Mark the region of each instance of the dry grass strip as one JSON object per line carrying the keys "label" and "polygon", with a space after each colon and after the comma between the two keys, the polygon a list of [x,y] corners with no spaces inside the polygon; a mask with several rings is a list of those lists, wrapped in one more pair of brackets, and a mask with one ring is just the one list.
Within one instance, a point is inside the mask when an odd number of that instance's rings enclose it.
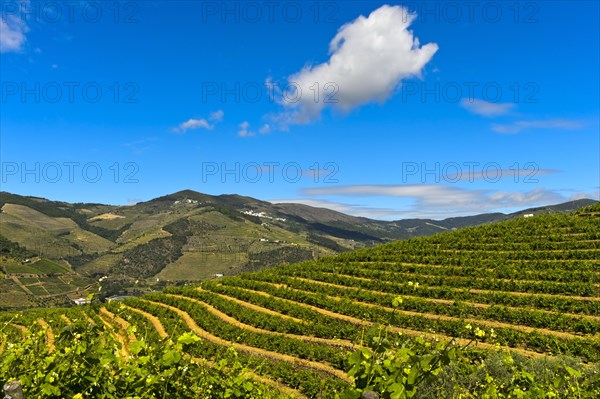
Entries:
{"label": "dry grass strip", "polygon": [[[492,328],[506,328],[526,333],[537,332],[546,335],[554,336],[566,339],[581,339],[582,336],[571,333],[564,332],[546,329],[493,321],[471,318],[462,318],[451,316],[416,312],[396,309],[395,312],[402,315],[421,317],[432,320],[455,321],[461,321],[478,324],[485,327]],[[382,309],[389,312],[394,312],[393,308],[383,306],[354,300],[350,300],[351,303],[360,306]],[[341,302],[348,299],[341,297],[329,295],[324,296],[332,301]],[[286,289],[305,294],[310,292],[288,287]]]}
{"label": "dry grass strip", "polygon": [[[370,327],[376,323],[363,320],[350,316],[337,313],[311,305],[306,304],[287,299],[274,296],[265,292],[252,290],[246,288],[236,287],[243,290],[290,303],[312,310],[323,315],[341,320],[362,327]],[[465,345],[470,342],[469,339],[455,338],[441,334],[436,334],[392,326],[388,328],[395,332],[405,334],[411,336],[423,336],[429,339],[437,339],[445,341],[453,340],[460,345]],[[547,355],[537,352],[524,349],[507,347],[500,347],[487,343],[477,342],[476,346],[481,349],[494,350],[502,349],[518,353],[528,357],[551,357]]]}
{"label": "dry grass strip", "polygon": [[127,358],[131,355],[128,350],[128,343],[127,334],[122,331],[122,329],[116,327],[111,319],[109,315],[102,311],[103,307],[98,315],[100,319],[104,325],[106,329],[121,345],[121,349],[116,353],[122,357]]}
{"label": "dry grass strip", "polygon": [[272,310],[250,303],[244,301],[227,295],[212,291],[202,289],[201,287],[196,288],[198,291],[209,292],[216,295],[250,309],[267,314],[286,319],[292,320],[300,324],[307,323],[311,322],[304,320],[287,315],[282,314]]}
{"label": "dry grass strip", "polygon": [[51,353],[55,350],[55,346],[54,344],[55,340],[54,335],[52,329],[48,323],[44,320],[44,319],[40,318],[37,321],[38,325],[39,325],[45,330],[46,340],[46,345],[47,343],[49,353]]}
{"label": "dry grass strip", "polygon": [[155,316],[140,309],[135,308],[127,305],[123,305],[129,310],[135,312],[141,315],[147,319],[151,323],[153,327],[157,332],[161,339],[168,337],[169,335],[164,328],[162,324],[159,319]]}
{"label": "dry grass strip", "polygon": [[[484,309],[494,306],[493,305],[481,303],[466,301],[450,300],[409,295],[399,294],[398,295],[405,299],[422,300],[427,302],[444,304],[449,306],[454,305],[455,302],[460,302],[472,307]],[[567,313],[559,311],[553,311],[531,307],[518,307],[498,305],[509,310],[516,311],[529,311],[533,310],[544,313],[551,314],[559,314],[577,318],[600,321],[600,316],[596,316],[583,314]],[[293,279],[310,283],[314,283],[320,285],[329,286],[340,289],[358,291],[379,295],[395,295],[391,293],[355,287],[350,287],[327,282],[297,277],[292,277]]]}
{"label": "dry grass strip", "polygon": [[177,313],[186,323],[193,332],[201,338],[213,343],[221,346],[232,347],[237,350],[257,356],[270,358],[274,360],[281,361],[312,369],[318,371],[331,375],[352,384],[352,380],[342,371],[321,363],[310,361],[287,355],[282,354],[275,352],[253,347],[247,345],[228,341],[214,335],[200,328],[187,312],[172,306],[160,302],[156,302],[147,300],[148,302],[171,310]]}
{"label": "dry grass strip", "polygon": [[[251,372],[246,373],[261,383],[271,386],[283,393],[300,399],[308,399],[298,391],[292,388],[278,382],[267,377],[261,376]],[[169,336],[158,317],[139,309],[126,305],[124,306],[129,310],[138,313],[147,319],[152,325],[161,339],[166,338]],[[198,363],[204,363],[210,366],[215,364],[205,359],[198,358],[194,358],[188,355],[187,357]]]}
{"label": "dry grass strip", "polygon": [[244,330],[256,333],[279,336],[283,336],[289,338],[308,342],[321,344],[338,347],[345,348],[349,350],[354,350],[357,346],[353,343],[351,341],[339,339],[330,339],[301,335],[276,332],[259,328],[243,323],[232,317],[222,312],[210,305],[197,299],[180,295],[168,294],[164,295],[184,299],[199,304],[207,309],[212,314],[224,322]]}

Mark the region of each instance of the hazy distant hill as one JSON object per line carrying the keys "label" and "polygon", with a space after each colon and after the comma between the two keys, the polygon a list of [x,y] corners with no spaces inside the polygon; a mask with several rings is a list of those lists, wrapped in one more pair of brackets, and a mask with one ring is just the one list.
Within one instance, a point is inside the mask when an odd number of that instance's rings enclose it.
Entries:
{"label": "hazy distant hill", "polygon": [[396,221],[381,221],[351,216],[328,209],[296,204],[276,204],[238,195],[213,196],[186,190],[129,206],[114,206],[98,204],[73,204],[0,192],[0,234],[10,241],[17,243],[38,256],[59,260],[77,272],[90,275],[120,275],[134,279],[155,278],[166,280],[192,280],[208,278],[216,274],[230,274],[314,258],[389,241],[437,233],[442,231],[500,221],[532,213],[568,212],[596,202],[592,200],[581,200],[509,214],[495,213],[441,220],[411,219]]}

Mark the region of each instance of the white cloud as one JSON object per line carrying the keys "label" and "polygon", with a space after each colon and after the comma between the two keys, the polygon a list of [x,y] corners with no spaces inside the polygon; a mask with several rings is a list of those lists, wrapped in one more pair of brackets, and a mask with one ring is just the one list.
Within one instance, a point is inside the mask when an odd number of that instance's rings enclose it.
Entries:
{"label": "white cloud", "polygon": [[[250,124],[248,121],[244,121],[239,125],[239,129],[237,133],[239,137],[252,137],[256,136],[256,132],[250,129]],[[260,134],[266,134],[270,133],[271,129],[270,125],[269,124],[265,124],[258,130]]]}
{"label": "white cloud", "polygon": [[238,136],[241,137],[251,137],[255,136],[255,132],[249,130],[250,125],[249,122],[245,121],[239,125],[240,130],[238,132]]}
{"label": "white cloud", "polygon": [[549,169],[539,169],[533,162],[530,169],[503,169],[490,167],[489,169],[483,170],[461,170],[456,173],[449,173],[443,177],[446,182],[466,181],[485,180],[489,182],[504,179],[522,181],[533,181],[537,179],[537,177],[547,175],[559,173],[559,170]]}
{"label": "white cloud", "polygon": [[191,118],[187,121],[183,122],[176,127],[171,130],[175,133],[185,133],[189,130],[200,129],[212,130],[218,122],[223,121],[224,112],[221,110],[219,110],[214,112],[209,115],[208,119],[202,118],[197,119]]}
{"label": "white cloud", "polygon": [[26,1],[21,1],[13,5],[15,9],[10,9],[3,7],[2,14],[0,17],[0,53],[15,52],[20,52],[26,40],[26,34],[29,30],[28,26],[23,18],[21,18],[23,8],[28,6],[29,2],[28,0]]}
{"label": "white cloud", "polygon": [[378,208],[355,204],[348,204],[340,202],[326,200],[301,198],[299,199],[274,199],[268,201],[274,204],[300,204],[313,207],[329,209],[335,211],[349,215],[362,217],[375,218],[381,218],[393,216],[397,216],[401,212],[397,210],[386,208]]}
{"label": "white cloud", "polygon": [[313,207],[319,208],[323,208],[328,209],[347,214],[352,214],[356,210],[355,206],[333,201],[317,199],[309,199],[304,198],[300,199],[273,199],[268,201],[274,204],[301,204]]}
{"label": "white cloud", "polygon": [[570,195],[570,200],[589,199],[591,199],[600,200],[600,187],[599,189],[598,187],[596,191],[584,192],[577,192],[574,194]]}
{"label": "white cloud", "polygon": [[211,129],[211,125],[209,123],[206,119],[189,119],[189,120],[180,124],[179,127],[180,131],[183,132],[187,131],[189,129],[196,129],[198,128]]}
{"label": "white cloud", "polygon": [[259,130],[260,133],[262,134],[266,134],[270,133],[271,129],[271,126],[268,124],[264,124]]}
{"label": "white cloud", "polygon": [[130,142],[124,143],[123,146],[129,148],[133,154],[139,155],[144,153],[148,150],[152,148],[152,143],[158,141],[158,138],[154,137],[146,137]]}
{"label": "white cloud", "polygon": [[463,99],[461,102],[461,106],[466,109],[472,113],[483,116],[487,117],[491,117],[503,115],[510,113],[515,107],[515,103],[495,103],[486,101],[479,99]]}
{"label": "white cloud", "polygon": [[209,120],[214,122],[216,123],[222,121],[224,116],[224,111],[220,110],[216,110],[218,111],[212,112],[209,116]]}
{"label": "white cloud", "polygon": [[[445,219],[445,218],[466,216],[492,212],[512,212],[528,208],[556,204],[583,198],[599,199],[600,191],[587,193],[575,192],[568,194],[564,193],[573,190],[548,190],[540,187],[526,192],[510,191],[470,190],[451,186],[433,185],[357,185],[355,186],[335,186],[307,188],[300,191],[302,198],[286,199],[273,199],[268,201],[274,203],[295,203],[330,209],[350,215],[387,220],[394,220],[414,218]],[[342,197],[355,199],[360,198],[387,197],[413,199],[412,203],[401,209],[353,203],[339,202],[330,197]],[[371,204],[375,203],[373,199],[368,199]],[[330,198],[313,198],[324,196]]]}
{"label": "white cloud", "polygon": [[509,134],[515,134],[528,129],[549,129],[572,130],[584,127],[584,125],[581,121],[565,119],[555,119],[553,120],[541,120],[519,121],[509,124],[497,124],[492,126],[492,130],[498,133]]}
{"label": "white cloud", "polygon": [[490,206],[497,207],[517,207],[547,205],[566,201],[569,199],[557,192],[550,190],[546,190],[543,188],[539,188],[526,192],[505,192],[503,191],[491,193],[486,196],[491,202]]}
{"label": "white cloud", "polygon": [[409,211],[401,211],[406,214],[424,213],[437,214],[443,217],[466,215],[495,211],[506,208],[521,208],[553,204],[568,201],[567,197],[556,191],[539,188],[525,192],[517,192],[482,190],[471,190],[450,186],[421,184],[423,185],[359,185],[309,188],[301,190],[301,194],[307,196],[377,197],[392,197],[412,199],[415,203]]}
{"label": "white cloud", "polygon": [[[239,129],[237,133],[238,137],[254,137],[256,136],[256,132],[250,129],[250,124],[247,120],[239,124]],[[269,124],[265,124],[259,128],[258,132],[261,134],[267,134],[271,132],[271,127]]]}
{"label": "white cloud", "polygon": [[[431,59],[438,49],[437,44],[431,43],[421,46],[409,27],[416,15],[409,13],[404,7],[384,5],[371,13],[368,17],[361,16],[352,22],[342,26],[331,42],[329,52],[330,58],[327,62],[314,66],[307,66],[287,79],[289,86],[300,88],[296,94],[289,91],[283,95],[281,103],[285,109],[273,118],[285,129],[290,124],[305,124],[317,119],[325,108],[330,107],[346,112],[370,102],[384,103],[401,84],[402,79],[421,76],[422,69]],[[319,95],[315,102],[315,90]]]}

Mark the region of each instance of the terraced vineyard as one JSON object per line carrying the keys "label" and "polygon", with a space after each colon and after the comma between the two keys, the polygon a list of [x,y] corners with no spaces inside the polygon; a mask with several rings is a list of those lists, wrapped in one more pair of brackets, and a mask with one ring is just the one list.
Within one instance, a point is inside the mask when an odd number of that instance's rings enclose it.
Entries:
{"label": "terraced vineyard", "polygon": [[[384,320],[389,323],[387,336],[396,348],[422,353],[440,341],[466,345],[473,341],[474,330],[480,338],[470,346],[460,364],[446,366],[437,377],[424,381],[414,398],[529,397],[599,397],[600,384],[600,206],[596,205],[572,215],[542,215],[388,244],[341,255],[205,282],[197,286],[169,288],[163,292],[85,308],[37,310],[18,315],[7,313],[1,315],[2,352],[18,357],[20,353],[11,352],[23,339],[38,340],[34,352],[42,360],[73,345],[75,326],[86,331],[96,327],[99,346],[111,348],[117,363],[129,358],[142,362],[153,347],[179,346],[204,379],[193,380],[204,397],[336,397],[362,380],[355,368],[360,349],[382,334],[372,327]],[[49,395],[36,397],[71,397],[78,392],[75,383],[51,393],[59,374],[50,382],[45,373],[35,378],[14,369],[16,360],[4,359],[0,383],[11,377],[20,379],[31,392],[46,383]],[[155,368],[156,381],[177,392],[172,377],[182,374],[181,358],[178,369],[167,374],[159,361]],[[505,390],[512,389],[511,393],[485,396],[492,384]],[[101,388],[88,381],[83,390],[98,393]],[[546,387],[543,395],[534,392],[540,384]],[[349,391],[343,397],[359,397]]]}

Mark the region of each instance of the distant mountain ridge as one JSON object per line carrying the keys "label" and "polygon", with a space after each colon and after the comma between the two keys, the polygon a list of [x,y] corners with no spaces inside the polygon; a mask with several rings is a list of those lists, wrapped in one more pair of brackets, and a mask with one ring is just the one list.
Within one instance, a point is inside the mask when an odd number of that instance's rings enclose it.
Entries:
{"label": "distant mountain ridge", "polygon": [[207,278],[216,274],[230,274],[314,258],[400,239],[434,234],[443,231],[501,221],[529,214],[569,212],[598,202],[585,199],[549,206],[529,209],[510,214],[492,213],[440,220],[424,219],[412,219],[385,221],[347,215],[330,209],[288,203],[276,204],[244,196],[232,194],[214,196],[189,190],[185,190],[128,206],[118,206],[99,204],[69,203],[0,192],[0,235],[38,255],[63,262],[77,272],[89,275],[121,275],[131,279],[154,278],[170,280],[193,280]]}

